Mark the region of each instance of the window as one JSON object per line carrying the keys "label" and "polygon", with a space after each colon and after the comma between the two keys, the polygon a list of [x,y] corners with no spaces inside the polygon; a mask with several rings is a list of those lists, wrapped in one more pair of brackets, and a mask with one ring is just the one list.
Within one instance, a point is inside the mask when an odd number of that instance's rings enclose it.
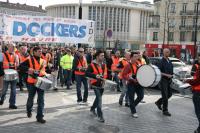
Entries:
{"label": "window", "polygon": [[187,7],[187,3],[183,3],[182,11],[185,13],[186,13]]}
{"label": "window", "polygon": [[194,6],[194,11],[196,14],[197,10],[197,3],[195,3]]}
{"label": "window", "polygon": [[158,41],[158,32],[153,32],[153,41]]}
{"label": "window", "polygon": [[176,3],[171,3],[171,4],[170,8],[171,6],[170,11],[171,13],[175,13],[176,11]]}
{"label": "window", "polygon": [[168,39],[168,41],[174,41],[174,32],[169,32]]}
{"label": "window", "polygon": [[186,18],[187,17],[182,17],[181,20],[181,26],[185,27],[183,26],[185,26]]}
{"label": "window", "polygon": [[195,27],[196,23],[196,17],[194,17],[193,20],[193,27]]}
{"label": "window", "polygon": [[192,41],[195,41],[195,31],[193,31],[192,34]]}
{"label": "window", "polygon": [[92,8],[93,7],[89,6],[89,20],[92,20]]}
{"label": "window", "polygon": [[185,36],[186,32],[180,32],[180,41],[185,41]]}

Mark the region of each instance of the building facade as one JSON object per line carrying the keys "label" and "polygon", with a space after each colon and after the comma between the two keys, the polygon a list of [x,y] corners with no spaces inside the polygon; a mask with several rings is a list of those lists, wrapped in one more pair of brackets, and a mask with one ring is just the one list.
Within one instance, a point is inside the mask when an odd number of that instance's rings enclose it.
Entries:
{"label": "building facade", "polygon": [[7,0],[7,2],[0,2],[0,13],[2,13],[12,15],[23,15],[38,16],[46,16],[46,11],[42,9],[42,8],[41,4],[39,7],[31,6],[24,4],[15,3],[11,3]]}
{"label": "building facade", "polygon": [[[199,18],[200,16],[198,14],[200,11],[197,11],[197,5],[198,0],[154,0],[154,15],[150,16],[150,20],[147,37],[148,36],[146,47],[149,56],[156,56],[162,53],[162,49],[166,47],[171,49],[172,56],[179,58],[185,61],[189,61],[188,60],[196,55],[198,51],[198,46],[200,39],[200,23]],[[195,45],[195,35],[197,35],[197,39],[196,44],[198,45]]]}
{"label": "building facade", "polygon": [[[95,47],[102,48],[118,48],[127,49],[125,48],[137,49],[137,50],[144,46],[146,41],[147,29],[149,21],[149,16],[153,14],[153,5],[148,2],[137,2],[125,0],[109,0],[105,1],[95,1],[91,3],[82,3],[82,19],[94,20],[96,24],[95,37]],[[57,17],[70,18],[74,18],[78,19],[79,13],[79,4],[61,4],[59,5],[54,5],[46,7],[47,14],[48,16]]]}

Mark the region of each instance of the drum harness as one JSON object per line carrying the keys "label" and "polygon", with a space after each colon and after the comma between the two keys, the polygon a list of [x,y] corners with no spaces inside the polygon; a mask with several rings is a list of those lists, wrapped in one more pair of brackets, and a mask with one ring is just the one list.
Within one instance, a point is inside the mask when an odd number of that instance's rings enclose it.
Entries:
{"label": "drum harness", "polygon": [[[31,61],[33,65],[34,71],[35,69],[35,63],[33,58],[35,57],[31,57]],[[44,61],[43,60],[42,64],[37,72],[41,71],[41,69],[42,69],[44,65]],[[40,87],[42,84],[42,82],[40,82]],[[34,73],[36,72],[35,70]],[[40,61],[39,60],[39,62],[40,62]]]}
{"label": "drum harness", "polygon": [[[101,79],[99,80],[103,80],[103,77],[105,69],[105,64],[102,65],[102,69],[103,71],[101,75],[100,73],[96,63],[93,63],[98,73],[101,77]],[[101,88],[103,85],[103,83],[101,81],[99,83]],[[97,82],[98,84],[98,79]]]}

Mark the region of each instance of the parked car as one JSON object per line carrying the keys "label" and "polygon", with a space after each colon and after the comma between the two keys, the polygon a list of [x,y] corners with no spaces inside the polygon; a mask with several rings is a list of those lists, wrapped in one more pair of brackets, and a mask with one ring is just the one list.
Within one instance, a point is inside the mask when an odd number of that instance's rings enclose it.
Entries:
{"label": "parked car", "polygon": [[[169,60],[172,62],[173,66],[174,78],[178,78],[179,80],[183,80],[187,78],[191,78],[192,77],[190,73],[191,73],[191,66],[187,65],[183,62],[180,60],[176,58],[169,57]],[[149,57],[150,63],[154,65],[158,66],[160,61],[161,61],[162,57]]]}
{"label": "parked car", "polygon": [[[178,91],[183,94],[188,94],[188,92],[191,93],[190,88],[189,90],[190,86],[191,85],[183,83],[182,80],[190,78],[192,78],[191,73],[190,75],[191,71],[191,67],[190,65],[186,65],[185,63],[180,60],[176,58],[169,57],[169,60],[172,62],[173,66],[173,71],[174,73],[172,82],[171,87],[174,90]],[[151,64],[158,66],[162,58],[163,57],[149,57],[149,60]],[[159,87],[157,86],[155,87],[153,88],[155,89],[159,89]]]}

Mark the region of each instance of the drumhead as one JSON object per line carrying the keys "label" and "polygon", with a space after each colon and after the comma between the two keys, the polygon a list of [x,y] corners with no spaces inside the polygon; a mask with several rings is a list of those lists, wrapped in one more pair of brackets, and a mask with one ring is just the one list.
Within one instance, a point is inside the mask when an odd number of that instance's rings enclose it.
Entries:
{"label": "drumhead", "polygon": [[5,68],[4,73],[9,75],[12,74],[17,74],[17,71],[13,69],[6,69]]}
{"label": "drumhead", "polygon": [[[149,65],[144,65],[140,67],[137,72],[136,78],[139,84],[144,87],[152,87],[152,86],[156,81],[157,83],[157,76],[156,74],[160,72],[159,69],[153,66]],[[157,69],[159,70],[157,71],[156,71]]]}
{"label": "drumhead", "polygon": [[49,79],[42,77],[38,77],[38,80],[43,81],[46,83],[52,84],[52,80],[51,82]]}

